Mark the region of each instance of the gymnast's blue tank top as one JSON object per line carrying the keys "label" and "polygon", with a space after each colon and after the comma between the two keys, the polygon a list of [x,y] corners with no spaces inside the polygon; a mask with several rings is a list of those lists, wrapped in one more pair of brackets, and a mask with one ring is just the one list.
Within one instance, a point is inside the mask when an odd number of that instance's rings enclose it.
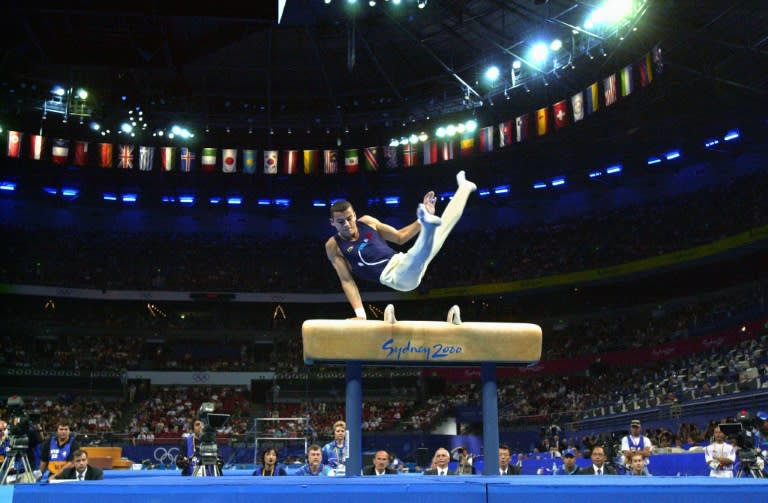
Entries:
{"label": "gymnast's blue tank top", "polygon": [[369,226],[359,221],[357,225],[360,238],[356,241],[346,241],[340,238],[338,234],[334,237],[342,253],[348,262],[354,275],[368,281],[379,283],[379,278],[384,268],[395,253],[387,244],[385,240],[374,230]]}

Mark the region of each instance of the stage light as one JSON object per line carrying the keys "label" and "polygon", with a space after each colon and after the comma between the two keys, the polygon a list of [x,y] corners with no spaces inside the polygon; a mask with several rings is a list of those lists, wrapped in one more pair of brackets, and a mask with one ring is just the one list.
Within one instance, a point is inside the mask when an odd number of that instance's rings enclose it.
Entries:
{"label": "stage light", "polygon": [[209,203],[213,205],[215,205],[220,204],[220,203],[222,200],[222,198],[220,197],[213,197],[209,198]]}
{"label": "stage light", "polygon": [[374,0],[369,0],[368,4],[372,7],[376,6],[376,3],[378,3]]}
{"label": "stage light", "polygon": [[485,197],[491,194],[489,189],[481,188],[483,189],[478,189],[478,195],[481,197]]}
{"label": "stage light", "polygon": [[271,200],[269,199],[258,199],[257,201],[257,205],[260,206],[267,206],[271,205]]}
{"label": "stage light", "polygon": [[711,139],[705,142],[705,146],[706,148],[710,148],[714,146],[719,144],[721,142],[717,139]]}
{"label": "stage light", "polygon": [[426,142],[428,139],[429,138],[426,132],[422,131],[419,135],[418,139],[422,142]]}
{"label": "stage light", "polygon": [[560,177],[553,179],[551,182],[552,187],[562,186],[566,184],[566,181],[564,177]]}
{"label": "stage light", "polygon": [[56,195],[58,194],[58,190],[56,188],[50,187],[44,187],[43,190],[46,193],[50,195]]}
{"label": "stage light", "polygon": [[514,60],[512,64],[512,68],[515,70],[519,70],[521,68],[522,64],[520,60]]}
{"label": "stage light", "polygon": [[731,141],[739,138],[740,137],[740,133],[738,129],[734,129],[727,132],[723,139],[725,140],[723,141]]}
{"label": "stage light", "polygon": [[437,127],[436,133],[435,133],[438,138],[444,138],[442,137],[446,136],[447,132],[445,127],[439,127],[438,129]]}
{"label": "stage light", "polygon": [[470,133],[474,132],[477,128],[477,122],[474,120],[470,120],[465,123],[465,128],[466,132]]}
{"label": "stage light", "polygon": [[547,187],[547,184],[544,182],[536,182],[533,184],[533,188],[537,190],[543,189]]}
{"label": "stage light", "polygon": [[313,207],[324,207],[326,206],[326,202],[323,200],[314,200],[313,203]]}
{"label": "stage light", "polygon": [[679,158],[681,154],[679,150],[675,150],[666,153],[664,155],[667,160],[671,160]]}
{"label": "stage light", "polygon": [[108,201],[117,201],[117,196],[113,193],[103,193],[103,200]]}
{"label": "stage light", "polygon": [[273,204],[278,207],[287,208],[289,207],[291,202],[290,199],[286,198],[278,198],[274,199]]}
{"label": "stage light", "polygon": [[16,187],[16,183],[14,182],[7,181],[4,181],[0,182],[0,191],[8,192],[12,192],[15,191]]}
{"label": "stage light", "polygon": [[486,70],[485,75],[486,79],[491,82],[495,82],[498,79],[500,72],[498,67],[494,65],[490,67]]}
{"label": "stage light", "polygon": [[418,0],[418,1],[417,5],[419,9],[421,9],[425,8],[428,2],[428,0]]}
{"label": "stage light", "polygon": [[648,157],[647,163],[648,165],[652,165],[656,164],[661,163],[661,159],[658,157],[654,156],[649,158]]}
{"label": "stage light", "polygon": [[175,197],[171,196],[162,196],[161,198],[161,202],[164,203],[173,203],[176,201]]}
{"label": "stage light", "polygon": [[136,202],[138,197],[137,194],[133,193],[124,193],[121,198],[122,202],[127,203],[132,203]]}
{"label": "stage light", "polygon": [[602,171],[597,170],[599,171],[594,171],[589,173],[589,178],[597,178],[602,176],[603,175]]}
{"label": "stage light", "polygon": [[615,165],[607,168],[606,169],[606,174],[614,174],[621,173],[622,169],[622,165]]}
{"label": "stage light", "polygon": [[450,136],[454,136],[456,133],[456,126],[452,125],[450,125],[446,127],[445,131],[446,135]]}
{"label": "stage light", "polygon": [[62,189],[61,193],[64,198],[72,199],[76,198],[79,194],[79,190],[74,188],[65,188],[67,187],[63,188]]}
{"label": "stage light", "polygon": [[418,143],[419,139],[419,138],[415,133],[410,135],[409,140],[411,144],[415,144]]}
{"label": "stage light", "polygon": [[543,63],[547,58],[548,54],[548,50],[546,45],[542,43],[536,43],[532,48],[530,54],[533,61],[537,63]]}
{"label": "stage light", "polygon": [[510,192],[510,186],[508,185],[501,185],[503,186],[498,186],[493,189],[494,194],[498,195],[502,195],[507,194]]}
{"label": "stage light", "polygon": [[394,138],[390,140],[389,146],[391,147],[395,147],[399,146],[399,140],[398,140]]}
{"label": "stage light", "polygon": [[550,44],[549,48],[553,51],[559,51],[562,47],[562,41],[559,39],[554,39]]}
{"label": "stage light", "polygon": [[228,197],[227,200],[227,204],[230,205],[241,205],[242,203],[242,198],[240,197],[235,196],[233,197]]}
{"label": "stage light", "polygon": [[195,200],[195,196],[191,195],[181,195],[178,200],[180,204],[185,204],[190,205],[194,204]]}
{"label": "stage light", "polygon": [[400,197],[396,196],[389,196],[384,198],[384,203],[385,205],[394,206],[398,206],[400,203]]}

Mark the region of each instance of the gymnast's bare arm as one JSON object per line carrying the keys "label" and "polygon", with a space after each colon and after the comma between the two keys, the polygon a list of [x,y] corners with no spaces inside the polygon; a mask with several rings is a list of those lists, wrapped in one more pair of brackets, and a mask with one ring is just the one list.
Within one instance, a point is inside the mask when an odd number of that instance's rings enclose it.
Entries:
{"label": "gymnast's bare arm", "polygon": [[[336,271],[340,281],[343,290],[353,310],[362,309],[363,305],[358,287],[354,279],[348,263],[342,254],[334,238],[330,237],[325,245],[327,257]],[[351,319],[366,319],[359,317],[355,317]]]}

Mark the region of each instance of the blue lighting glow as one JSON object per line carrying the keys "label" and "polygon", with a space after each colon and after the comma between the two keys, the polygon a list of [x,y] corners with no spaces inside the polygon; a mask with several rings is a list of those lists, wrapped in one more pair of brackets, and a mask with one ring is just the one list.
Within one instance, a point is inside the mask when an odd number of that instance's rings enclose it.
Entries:
{"label": "blue lighting glow", "polygon": [[508,194],[510,191],[510,186],[508,185],[501,185],[503,186],[498,186],[493,189],[494,194],[500,195],[501,194]]}
{"label": "blue lighting glow", "polygon": [[113,193],[103,193],[103,200],[108,201],[117,201],[117,196]]}
{"label": "blue lighting glow", "polygon": [[271,200],[269,199],[258,199],[257,201],[257,205],[260,206],[267,206],[271,205]]}
{"label": "blue lighting glow", "polygon": [[314,200],[312,204],[313,204],[313,207],[326,207],[326,202],[323,200]]}
{"label": "blue lighting glow", "polygon": [[273,202],[274,205],[280,207],[286,208],[290,206],[290,199],[286,198],[275,198]]}
{"label": "blue lighting glow", "polygon": [[122,194],[122,202],[127,203],[133,203],[137,201],[137,194],[133,193],[124,193],[126,194]]}
{"label": "blue lighting glow", "polygon": [[620,165],[615,165],[607,168],[606,169],[606,174],[617,174],[622,172],[622,166]]}
{"label": "blue lighting glow", "polygon": [[213,205],[219,204],[221,202],[222,198],[220,197],[213,197],[209,198],[209,203]]}
{"label": "blue lighting glow", "polygon": [[674,150],[676,151],[671,151],[666,153],[664,155],[667,160],[671,160],[679,158],[681,154],[679,150]]}
{"label": "blue lighting glow", "polygon": [[737,129],[732,129],[734,130],[729,130],[725,135],[723,139],[725,140],[723,141],[731,141],[739,138],[740,136],[740,131]]}
{"label": "blue lighting glow", "polygon": [[0,191],[4,191],[9,192],[15,191],[16,187],[16,183],[7,181],[3,181],[1,182],[0,183]]}
{"label": "blue lighting glow", "polygon": [[565,185],[565,178],[561,177],[560,177],[552,180],[551,183],[552,187],[561,186],[561,185]]}
{"label": "blue lighting glow", "polygon": [[717,139],[711,139],[705,142],[705,146],[706,148],[710,148],[714,146],[719,144],[721,142]]}
{"label": "blue lighting glow", "polygon": [[445,192],[440,194],[439,195],[439,199],[442,201],[452,199],[452,198],[454,195],[454,193],[452,192]]}
{"label": "blue lighting glow", "polygon": [[240,197],[228,197],[227,200],[227,204],[230,205],[241,205],[242,203],[242,198]]}
{"label": "blue lighting glow", "polygon": [[191,195],[180,195],[178,201],[179,199],[179,203],[184,204],[192,205],[195,201],[195,196]]}
{"label": "blue lighting glow", "polygon": [[481,197],[485,197],[489,195],[490,194],[490,190],[488,189],[479,189],[478,191],[478,195]]}
{"label": "blue lighting glow", "polygon": [[594,171],[589,173],[589,178],[597,178],[602,176],[603,175],[602,171],[597,170],[599,171]]}
{"label": "blue lighting glow", "polygon": [[62,197],[69,198],[75,198],[79,195],[79,191],[78,189],[70,188],[62,188]]}
{"label": "blue lighting glow", "polygon": [[661,163],[661,159],[658,157],[650,157],[647,162],[648,165],[651,165]]}
{"label": "blue lighting glow", "polygon": [[400,204],[400,197],[396,196],[389,196],[384,198],[384,204],[387,205],[396,206]]}
{"label": "blue lighting glow", "polygon": [[533,188],[539,190],[539,189],[543,189],[547,187],[547,184],[544,182],[536,182],[533,184]]}
{"label": "blue lighting glow", "polygon": [[56,195],[58,194],[58,190],[56,188],[50,187],[44,187],[43,190],[46,193],[50,195]]}

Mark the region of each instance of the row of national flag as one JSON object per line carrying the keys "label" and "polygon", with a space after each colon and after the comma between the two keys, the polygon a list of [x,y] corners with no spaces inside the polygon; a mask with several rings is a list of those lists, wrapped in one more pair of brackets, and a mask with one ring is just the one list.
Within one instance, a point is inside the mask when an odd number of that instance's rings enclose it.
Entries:
{"label": "row of national flag", "polygon": [[631,64],[565,99],[498,124],[483,127],[472,133],[456,138],[432,139],[418,144],[344,149],[282,150],[266,150],[205,147],[196,152],[187,147],[131,145],[80,141],[31,135],[25,140],[25,133],[8,130],[8,157],[47,161],[55,164],[150,171],[157,170],[163,171],[283,174],[325,174],[369,172],[430,165],[481,152],[491,152],[532,138],[550,134],[614,104],[621,98],[628,96],[638,87],[650,86],[655,73],[661,73],[663,69],[660,46],[656,46],[635,64]]}

